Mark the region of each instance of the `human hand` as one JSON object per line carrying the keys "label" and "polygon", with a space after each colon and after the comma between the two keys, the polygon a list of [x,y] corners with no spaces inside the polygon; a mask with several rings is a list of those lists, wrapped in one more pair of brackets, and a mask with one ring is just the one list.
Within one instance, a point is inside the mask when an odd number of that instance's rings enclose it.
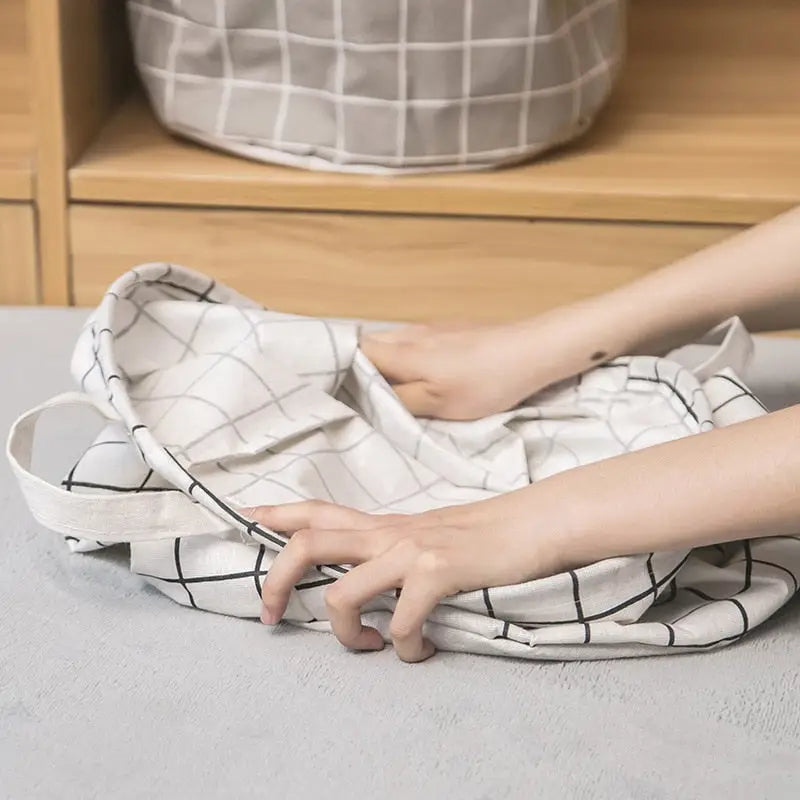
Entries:
{"label": "human hand", "polygon": [[454,323],[408,326],[363,335],[359,343],[362,351],[386,378],[409,411],[416,416],[456,420],[471,420],[507,410],[549,385],[579,373],[613,356],[611,338],[608,333],[617,313],[600,303],[600,313],[591,313],[583,306],[576,304],[555,309],[526,320],[501,324],[476,324]]}
{"label": "human hand", "polygon": [[361,349],[393,386],[394,390],[412,415],[457,420],[474,419],[507,410],[550,383],[566,376],[556,373],[556,361],[551,350],[546,357],[540,352],[541,336],[532,324],[511,323],[502,325],[478,324],[416,325],[364,335],[360,343]]}
{"label": "human hand", "polygon": [[557,573],[563,568],[555,535],[547,535],[531,522],[532,486],[522,490],[480,502],[412,515],[373,515],[319,501],[253,508],[243,512],[268,528],[290,534],[289,542],[275,559],[262,586],[263,609],[261,619],[266,624],[276,624],[284,615],[292,588],[316,564],[342,563],[355,565],[326,589],[325,600],[333,632],[342,644],[353,650],[381,650],[385,641],[376,629],[361,624],[361,608],[378,594],[401,588],[389,630],[398,657],[410,663],[425,660],[435,652],[431,642],[423,638],[423,625],[434,607],[443,599],[456,593],[516,583]]}

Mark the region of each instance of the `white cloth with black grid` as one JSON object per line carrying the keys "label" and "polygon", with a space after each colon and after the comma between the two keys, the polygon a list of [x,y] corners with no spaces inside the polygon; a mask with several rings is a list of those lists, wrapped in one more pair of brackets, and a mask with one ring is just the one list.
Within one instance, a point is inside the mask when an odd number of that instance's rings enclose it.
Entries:
{"label": "white cloth with black grid", "polygon": [[[113,284],[79,336],[72,367],[81,391],[58,397],[22,416],[11,430],[7,452],[33,514],[46,526],[64,535],[73,551],[86,551],[130,541],[132,570],[180,604],[233,616],[259,617],[261,583],[285,538],[242,517],[237,508],[317,498],[372,512],[410,513],[492,497],[576,466],[758,416],[765,412],[740,379],[753,345],[738,318],[709,333],[710,357],[694,366],[671,359],[641,356],[619,358],[538,394],[514,410],[472,422],[418,420],[411,416],[358,347],[358,324],[275,313],[198,273],[171,264],[147,264],[127,273]],[[676,653],[711,648],[735,641],[786,603],[796,591],[800,564],[800,537],[783,536],[700,549],[614,558],[544,579],[460,594],[442,601],[426,622],[426,635],[441,649],[542,659],[584,659]],[[30,459],[37,418],[45,409],[72,402],[91,404],[108,420],[59,488],[31,474]],[[347,567],[332,565],[313,568],[293,590],[285,620],[329,632],[323,592]],[[364,608],[364,619],[387,637],[395,595],[381,595]]]}
{"label": "white cloth with black grid", "polygon": [[397,172],[472,169],[516,162],[568,141],[586,131],[607,98],[619,72],[624,51],[626,0],[504,0],[501,11],[489,0],[141,0],[127,0],[135,59],[156,116],[171,130],[206,144],[258,160],[318,169],[366,172]]}

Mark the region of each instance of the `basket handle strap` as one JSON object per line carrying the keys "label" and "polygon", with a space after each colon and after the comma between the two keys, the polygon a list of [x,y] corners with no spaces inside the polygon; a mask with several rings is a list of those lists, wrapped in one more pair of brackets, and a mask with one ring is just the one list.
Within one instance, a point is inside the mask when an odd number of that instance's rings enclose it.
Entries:
{"label": "basket handle strap", "polygon": [[109,404],[79,392],[68,392],[54,397],[21,415],[11,427],[7,442],[6,454],[33,516],[44,526],[59,533],[85,539],[101,540],[106,543],[146,541],[198,535],[230,533],[232,527],[178,490],[154,493],[130,494],[102,494],[74,493],[53,485],[31,472],[31,458],[37,422],[44,412],[66,406],[89,406],[106,419],[118,419],[117,415]]}
{"label": "basket handle strap", "polygon": [[714,350],[708,358],[692,370],[701,382],[707,380],[717,373],[724,369],[731,369],[740,376],[745,374],[753,356],[754,348],[752,337],[739,317],[733,317],[718,325],[696,342],[697,344],[714,346]]}

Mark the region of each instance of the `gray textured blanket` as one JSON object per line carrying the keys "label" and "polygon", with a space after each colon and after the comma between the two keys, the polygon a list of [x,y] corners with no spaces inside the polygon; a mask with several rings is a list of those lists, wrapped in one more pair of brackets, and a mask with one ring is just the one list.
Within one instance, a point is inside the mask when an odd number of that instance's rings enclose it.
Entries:
{"label": "gray textured blanket", "polygon": [[[205,798],[254,797],[517,798],[795,798],[800,788],[800,605],[797,601],[737,645],[713,653],[624,661],[552,664],[447,654],[415,667],[398,662],[391,651],[360,655],[344,652],[332,637],[283,626],[273,632],[256,623],[182,609],[128,573],[124,553],[70,554],[59,537],[38,527],[30,518],[3,459],[0,472],[0,798]],[[5,430],[18,412],[70,386],[68,360],[84,311],[0,310],[0,426]],[[760,340],[750,383],[772,408],[800,398],[800,341]],[[51,478],[61,475],[97,423],[76,414],[75,425],[59,433],[63,446],[38,455],[39,471]]]}

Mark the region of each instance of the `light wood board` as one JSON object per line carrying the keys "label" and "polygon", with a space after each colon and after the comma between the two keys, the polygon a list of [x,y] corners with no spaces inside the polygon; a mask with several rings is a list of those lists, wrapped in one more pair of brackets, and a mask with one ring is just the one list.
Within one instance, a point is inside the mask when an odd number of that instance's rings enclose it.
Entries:
{"label": "light wood board", "polygon": [[305,314],[415,320],[454,318],[488,320],[517,318],[609,289],[731,234],[736,229],[719,226],[641,225],[367,215],[131,207],[109,207],[76,204],[70,212],[75,300],[80,305],[94,305],[114,278],[139,263],[156,260],[177,263],[204,272],[278,310]]}
{"label": "light wood board", "polygon": [[26,305],[38,303],[38,288],[33,208],[30,204],[16,203],[0,203],[0,305]]}
{"label": "light wood board", "polygon": [[33,191],[32,177],[33,129],[31,109],[30,65],[28,55],[25,10],[25,0],[0,0],[0,199],[31,199]]}

